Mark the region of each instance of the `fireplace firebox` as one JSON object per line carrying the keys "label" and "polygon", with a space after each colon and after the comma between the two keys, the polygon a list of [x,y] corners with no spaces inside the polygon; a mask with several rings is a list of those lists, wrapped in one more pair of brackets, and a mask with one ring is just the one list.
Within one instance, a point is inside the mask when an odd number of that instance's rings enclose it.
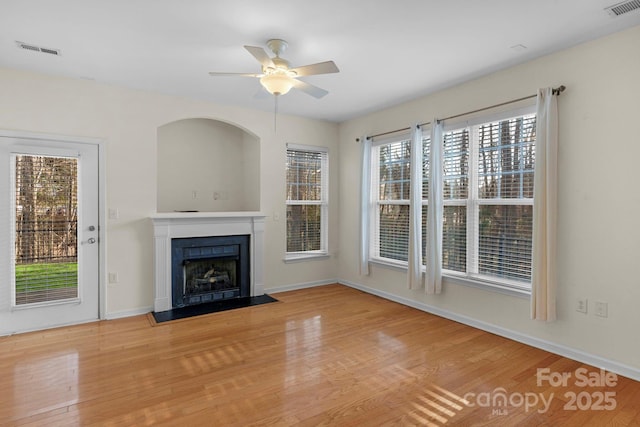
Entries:
{"label": "fireplace firebox", "polygon": [[207,237],[175,238],[171,239],[172,304],[174,308],[240,297],[250,296],[250,235],[235,235],[233,236],[215,236]]}

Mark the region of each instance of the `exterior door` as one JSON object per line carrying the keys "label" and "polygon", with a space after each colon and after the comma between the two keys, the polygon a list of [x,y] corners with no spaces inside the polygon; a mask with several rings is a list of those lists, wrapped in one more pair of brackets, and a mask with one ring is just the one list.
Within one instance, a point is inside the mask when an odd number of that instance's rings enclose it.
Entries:
{"label": "exterior door", "polygon": [[0,258],[0,335],[3,335],[95,320],[99,317],[99,245],[98,217],[99,207],[98,160],[99,150],[97,144],[0,137]]}

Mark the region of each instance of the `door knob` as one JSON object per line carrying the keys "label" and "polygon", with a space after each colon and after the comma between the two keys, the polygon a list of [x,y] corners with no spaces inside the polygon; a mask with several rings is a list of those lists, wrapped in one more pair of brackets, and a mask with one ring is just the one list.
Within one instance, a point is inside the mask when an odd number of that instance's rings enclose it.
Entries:
{"label": "door knob", "polygon": [[87,243],[92,244],[96,243],[96,239],[94,238],[89,238],[87,241]]}

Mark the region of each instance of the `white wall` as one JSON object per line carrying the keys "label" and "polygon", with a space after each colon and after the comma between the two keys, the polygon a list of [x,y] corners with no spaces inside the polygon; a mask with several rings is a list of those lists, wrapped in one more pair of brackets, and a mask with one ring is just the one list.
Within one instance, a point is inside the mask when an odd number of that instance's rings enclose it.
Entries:
{"label": "white wall", "polygon": [[[106,141],[106,167],[107,207],[119,209],[120,219],[107,221],[107,271],[119,273],[119,283],[107,285],[107,316],[118,316],[149,310],[153,301],[153,236],[149,216],[156,212],[157,128],[168,123],[187,118],[211,118],[236,125],[260,139],[260,208],[267,215],[266,226],[265,289],[269,288],[334,279],[337,265],[334,256],[326,260],[288,264],[283,263],[285,247],[285,179],[286,143],[306,144],[329,147],[332,162],[337,165],[337,124],[279,115],[277,134],[273,127],[273,113],[217,105],[209,103],[127,89],[85,80],[63,78],[10,69],[0,69],[0,129],[100,138]],[[332,169],[331,183],[330,250],[335,256],[337,250],[337,167]]]}
{"label": "white wall", "polygon": [[[640,192],[638,188],[638,162],[640,151],[637,123],[640,112],[640,26],[635,28],[472,81],[395,107],[340,124],[340,278],[374,291],[447,312],[538,340],[595,356],[640,370],[640,343],[637,339],[637,329],[640,324],[640,283],[636,269],[640,254],[640,228],[637,222],[640,210]],[[558,320],[552,324],[529,320],[529,300],[446,282],[442,295],[428,296],[422,291],[407,290],[406,273],[374,265],[369,276],[360,276],[358,270],[358,214],[360,147],[354,138],[405,127],[437,117],[445,117],[536,93],[537,87],[556,86],[565,84],[568,90],[559,97],[560,131],[559,166],[559,267]],[[599,318],[594,315],[593,301],[608,302],[609,318]],[[589,314],[575,312],[577,297],[589,298]]]}
{"label": "white wall", "polygon": [[[253,136],[246,132],[242,132],[243,139],[242,144],[242,163],[240,167],[244,175],[243,179],[245,184],[242,196],[244,198],[241,202],[247,211],[260,211],[260,192],[261,188],[260,175],[260,141]],[[336,198],[337,201],[337,193]]]}
{"label": "white wall", "polygon": [[158,128],[157,175],[157,196],[158,212],[168,212],[190,210],[209,212],[260,211],[259,176],[259,140],[239,128],[219,121],[208,119],[187,119],[166,124]]}

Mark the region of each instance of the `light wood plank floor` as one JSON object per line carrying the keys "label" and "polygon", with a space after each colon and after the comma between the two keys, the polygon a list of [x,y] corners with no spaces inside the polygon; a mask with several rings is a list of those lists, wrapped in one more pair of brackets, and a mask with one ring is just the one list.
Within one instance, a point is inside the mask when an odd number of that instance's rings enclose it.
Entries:
{"label": "light wood plank floor", "polygon": [[[619,376],[615,385],[579,387],[581,373],[599,375],[598,369],[339,285],[332,285],[276,294],[280,302],[155,325],[147,315],[0,338],[0,425],[120,426],[175,425],[183,426],[318,425],[356,426],[399,425],[470,426],[474,425],[523,426],[639,426],[640,412],[640,383]],[[548,368],[549,375],[572,374],[566,386],[554,386],[545,380],[537,385],[537,368]],[[500,399],[501,394],[507,398],[506,406]]]}

